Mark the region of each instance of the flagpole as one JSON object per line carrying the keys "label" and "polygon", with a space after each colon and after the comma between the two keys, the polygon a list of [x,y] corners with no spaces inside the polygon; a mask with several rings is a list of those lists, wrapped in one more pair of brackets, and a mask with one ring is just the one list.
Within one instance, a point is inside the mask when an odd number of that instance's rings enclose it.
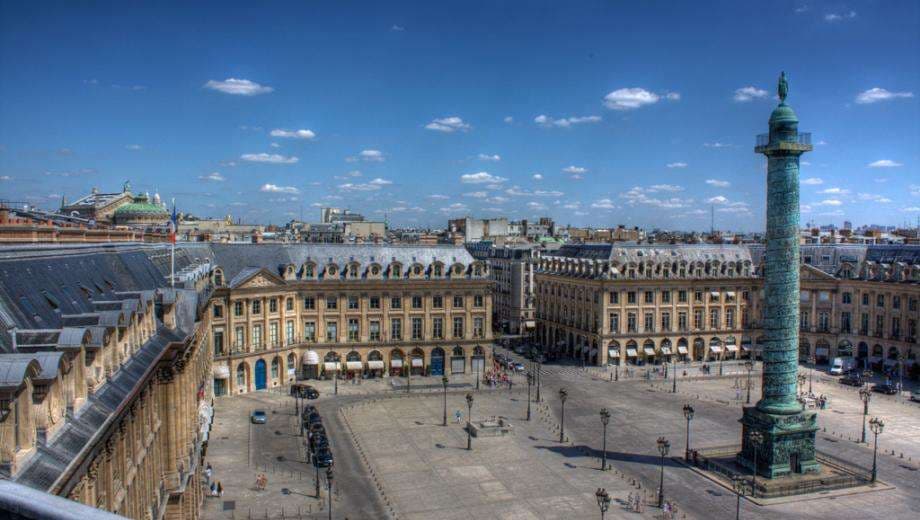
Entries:
{"label": "flagpole", "polygon": [[177,228],[175,199],[172,199],[173,209],[170,223],[171,261],[171,268],[170,285],[173,289],[175,285],[175,249]]}

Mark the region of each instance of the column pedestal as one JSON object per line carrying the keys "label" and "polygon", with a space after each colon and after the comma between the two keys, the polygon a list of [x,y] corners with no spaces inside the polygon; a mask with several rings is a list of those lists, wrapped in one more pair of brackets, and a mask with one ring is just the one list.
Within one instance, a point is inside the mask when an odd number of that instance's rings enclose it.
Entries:
{"label": "column pedestal", "polygon": [[[818,472],[819,468],[815,452],[815,436],[818,429],[816,412],[803,411],[794,414],[784,415],[766,413],[753,406],[746,406],[743,411],[742,424],[742,450],[737,456],[738,464],[754,472],[754,454],[756,449],[757,474],[762,477],[773,478],[794,474]],[[752,431],[761,432],[763,440],[758,447],[749,439]]]}

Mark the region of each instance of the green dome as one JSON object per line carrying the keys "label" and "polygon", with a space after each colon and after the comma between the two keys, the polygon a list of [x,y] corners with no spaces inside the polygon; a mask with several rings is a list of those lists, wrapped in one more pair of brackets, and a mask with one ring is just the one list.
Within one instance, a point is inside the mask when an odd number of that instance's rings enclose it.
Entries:
{"label": "green dome", "polygon": [[141,195],[134,197],[133,202],[124,205],[116,209],[114,213],[115,218],[119,220],[128,219],[135,217],[143,217],[147,218],[154,217],[160,217],[164,219],[168,219],[169,215],[166,209],[157,204],[150,202],[146,195]]}
{"label": "green dome", "polygon": [[769,122],[771,127],[780,126],[797,125],[798,119],[792,108],[783,102],[778,105],[771,115]]}

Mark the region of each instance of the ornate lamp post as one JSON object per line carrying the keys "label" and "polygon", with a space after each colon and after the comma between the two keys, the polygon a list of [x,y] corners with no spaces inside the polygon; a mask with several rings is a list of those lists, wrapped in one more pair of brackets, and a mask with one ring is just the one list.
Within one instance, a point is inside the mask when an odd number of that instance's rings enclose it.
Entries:
{"label": "ornate lamp post", "polygon": [[407,372],[407,393],[411,393],[411,373],[412,357],[411,354],[408,358],[408,366],[405,367]]}
{"label": "ornate lamp post", "polygon": [[737,497],[736,506],[736,520],[740,520],[740,512],[741,498],[744,493],[746,482],[744,478],[740,477],[735,477],[732,481],[733,487]]}
{"label": "ornate lamp post", "polygon": [[748,437],[751,443],[753,454],[752,461],[753,459],[753,466],[751,490],[751,496],[756,496],[756,479],[758,468],[758,454],[764,439],[762,431],[751,431]]}
{"label": "ornate lamp post", "polygon": [[816,357],[814,351],[811,351],[810,357],[811,369],[809,373],[809,394],[812,395],[813,393],[813,389],[812,385],[814,373],[816,366]]}
{"label": "ornate lamp post", "polygon": [[533,382],[534,377],[533,374],[528,372],[526,376],[527,380],[528,389],[527,398],[527,413],[526,420],[529,421],[531,420],[531,389]]}
{"label": "ornate lamp post", "polygon": [[878,440],[878,436],[883,432],[884,426],[884,422],[880,419],[876,417],[869,421],[870,427],[874,435],[874,441],[873,462],[871,480],[874,483],[877,479],[877,460]]}
{"label": "ornate lamp post", "polygon": [[329,520],[332,520],[332,497],[333,475],[333,471],[331,466],[329,466],[326,471],[326,476],[328,496],[328,516]]}
{"label": "ornate lamp post", "polygon": [[608,511],[611,500],[609,495],[604,488],[598,488],[595,494],[597,501],[597,503],[601,513],[601,520],[604,520],[606,512]]}
{"label": "ornate lamp post", "polygon": [[690,462],[690,427],[694,414],[694,408],[689,404],[683,405],[683,413],[687,423],[686,434],[686,440],[685,461]]}
{"label": "ornate lamp post", "polygon": [[536,386],[536,402],[542,402],[541,396],[542,370],[542,354],[541,357],[537,358]]}
{"label": "ornate lamp post", "polygon": [[656,442],[660,456],[660,477],[658,499],[658,507],[662,509],[664,502],[663,482],[664,468],[664,459],[668,454],[670,447],[669,441],[663,437],[659,437]]}
{"label": "ornate lamp post", "polygon": [[866,426],[868,411],[868,406],[871,399],[871,392],[867,386],[863,386],[859,391],[859,396],[862,401],[864,405],[863,415],[862,422],[862,429],[861,442],[865,444],[866,442]]}
{"label": "ornate lamp post", "polygon": [[745,366],[747,370],[747,383],[746,404],[751,404],[751,391],[752,381],[753,361],[749,360],[745,362]]}
{"label": "ornate lamp post", "polygon": [[607,456],[606,449],[606,434],[607,428],[610,418],[610,413],[606,408],[602,408],[599,414],[600,416],[603,427],[602,456],[602,465],[601,470],[605,471],[608,469],[606,461]]}
{"label": "ornate lamp post", "polygon": [[443,396],[443,426],[447,427],[447,389],[449,380],[447,376],[443,376],[442,379],[443,391],[444,389]]}
{"label": "ornate lamp post", "polygon": [[468,405],[467,425],[468,441],[467,446],[467,450],[471,450],[471,410],[474,399],[472,394],[468,393],[466,396],[466,401]]}
{"label": "ornate lamp post", "polygon": [[563,388],[561,388],[558,393],[559,398],[561,403],[561,412],[560,435],[559,441],[560,443],[564,442],[564,408],[565,402],[567,398],[567,391]]}
{"label": "ornate lamp post", "polygon": [[336,360],[336,367],[333,374],[334,382],[334,395],[337,395],[338,391],[337,389],[338,383],[337,385],[339,373],[339,362],[340,361]]}

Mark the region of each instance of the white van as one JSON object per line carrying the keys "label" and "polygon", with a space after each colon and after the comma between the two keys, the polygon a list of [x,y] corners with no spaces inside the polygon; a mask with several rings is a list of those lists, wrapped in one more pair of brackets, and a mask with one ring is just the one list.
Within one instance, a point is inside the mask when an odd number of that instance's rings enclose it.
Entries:
{"label": "white van", "polygon": [[849,357],[835,357],[832,362],[829,372],[832,375],[841,375],[856,368],[856,359]]}

